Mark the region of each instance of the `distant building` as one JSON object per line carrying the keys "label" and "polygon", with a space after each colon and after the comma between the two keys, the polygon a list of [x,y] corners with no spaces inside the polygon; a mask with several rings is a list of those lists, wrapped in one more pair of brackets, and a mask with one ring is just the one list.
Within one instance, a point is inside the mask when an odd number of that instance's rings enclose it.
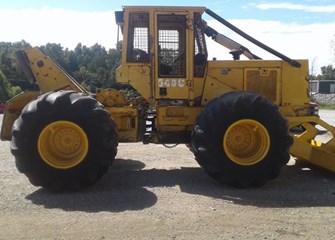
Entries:
{"label": "distant building", "polygon": [[334,94],[335,92],[335,80],[310,80],[309,85],[310,83],[310,93],[314,93],[329,94]]}

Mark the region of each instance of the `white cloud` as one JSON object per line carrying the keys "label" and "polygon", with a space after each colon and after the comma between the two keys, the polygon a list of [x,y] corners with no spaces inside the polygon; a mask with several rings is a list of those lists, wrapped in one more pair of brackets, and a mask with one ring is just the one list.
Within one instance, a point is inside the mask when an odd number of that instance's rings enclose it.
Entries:
{"label": "white cloud", "polygon": [[[274,49],[293,59],[310,59],[310,65],[314,62],[313,70],[319,72],[320,67],[330,64],[334,64],[333,59],[331,47],[331,39],[334,39],[335,29],[335,22],[323,24],[288,24],[275,21],[263,21],[251,19],[247,20],[231,20],[230,22],[253,37]],[[231,31],[215,21],[208,21],[209,25],[213,27],[223,34],[233,39],[248,48],[255,54],[264,59],[278,59],[278,58],[254,45]],[[216,44],[210,43],[208,44],[211,57],[216,57],[219,59],[232,59],[228,51],[218,49]]]}
{"label": "white cloud", "polygon": [[310,5],[296,4],[285,2],[281,2],[283,3],[272,3],[252,4],[257,8],[262,9],[260,10],[278,9],[293,10],[297,10],[309,12],[328,13],[330,13],[335,12],[335,5]]}
{"label": "white cloud", "polygon": [[[80,42],[84,45],[91,46],[98,43],[107,48],[114,48],[117,40],[117,29],[113,11],[103,12],[80,12],[68,10],[44,8],[39,10],[26,9],[24,10],[0,10],[1,33],[0,37],[0,41],[16,42],[24,39],[32,45],[37,46],[44,45],[49,42],[54,43],[59,43],[65,48],[74,49],[76,45]],[[264,21],[252,20],[231,20],[232,23],[257,39],[289,57],[297,59],[306,58],[315,63],[314,69],[319,70],[321,66],[332,64],[332,58],[330,45],[335,33],[335,22],[320,24],[307,24],[303,25],[282,23],[277,21]],[[257,55],[265,59],[277,59],[276,57],[261,50],[257,47],[238,36],[217,22],[209,21],[209,25],[231,38],[244,45]],[[208,44],[210,57],[216,57],[219,59],[232,59],[229,53],[212,41],[208,39]]]}
{"label": "white cloud", "polygon": [[68,10],[44,8],[39,10],[34,9],[14,10],[0,10],[1,33],[0,41],[7,41],[12,42],[19,41],[23,39],[30,43],[31,45],[36,46],[44,45],[49,42],[52,43],[59,43],[66,48],[73,49],[80,42],[84,45],[91,46],[98,43],[108,48],[115,47],[117,26],[115,24],[114,15],[114,11],[106,12],[80,12]]}

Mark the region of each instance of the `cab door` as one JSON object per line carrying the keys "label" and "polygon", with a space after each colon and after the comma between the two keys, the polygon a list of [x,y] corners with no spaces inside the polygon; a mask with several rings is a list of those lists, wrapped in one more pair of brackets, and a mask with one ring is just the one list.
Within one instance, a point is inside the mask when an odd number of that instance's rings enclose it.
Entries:
{"label": "cab door", "polygon": [[150,52],[150,44],[149,37],[150,31],[149,22],[150,16],[149,12],[131,12],[126,14],[127,24],[124,25],[123,31],[125,35],[126,43],[124,43],[126,47],[122,54],[122,62],[121,69],[118,70],[117,75],[117,82],[122,83],[129,84],[137,90],[140,95],[149,101],[152,95],[151,84],[151,78],[152,60]]}
{"label": "cab door", "polygon": [[187,79],[187,48],[186,44],[187,40],[187,18],[185,14],[156,14],[157,19],[156,32],[157,49],[156,54],[157,59],[155,79],[155,93],[156,99],[188,99],[188,91],[189,91]]}

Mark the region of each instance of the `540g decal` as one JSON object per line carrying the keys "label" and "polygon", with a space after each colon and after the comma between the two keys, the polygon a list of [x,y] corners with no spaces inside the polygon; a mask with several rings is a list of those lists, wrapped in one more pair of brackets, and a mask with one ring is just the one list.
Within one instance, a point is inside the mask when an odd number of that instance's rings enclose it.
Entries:
{"label": "540g decal", "polygon": [[181,88],[185,87],[186,83],[186,80],[184,79],[158,79],[158,86],[161,87],[177,87]]}

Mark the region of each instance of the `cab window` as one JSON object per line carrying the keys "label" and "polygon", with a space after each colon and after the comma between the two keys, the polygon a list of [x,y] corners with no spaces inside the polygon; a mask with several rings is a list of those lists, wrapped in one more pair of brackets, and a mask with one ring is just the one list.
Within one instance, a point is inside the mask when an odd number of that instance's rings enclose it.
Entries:
{"label": "cab window", "polygon": [[146,13],[129,13],[129,24],[128,37],[127,62],[149,62],[149,45],[148,40],[149,42],[149,15]]}
{"label": "cab window", "polygon": [[159,77],[186,77],[186,16],[182,15],[158,15],[158,51]]}

